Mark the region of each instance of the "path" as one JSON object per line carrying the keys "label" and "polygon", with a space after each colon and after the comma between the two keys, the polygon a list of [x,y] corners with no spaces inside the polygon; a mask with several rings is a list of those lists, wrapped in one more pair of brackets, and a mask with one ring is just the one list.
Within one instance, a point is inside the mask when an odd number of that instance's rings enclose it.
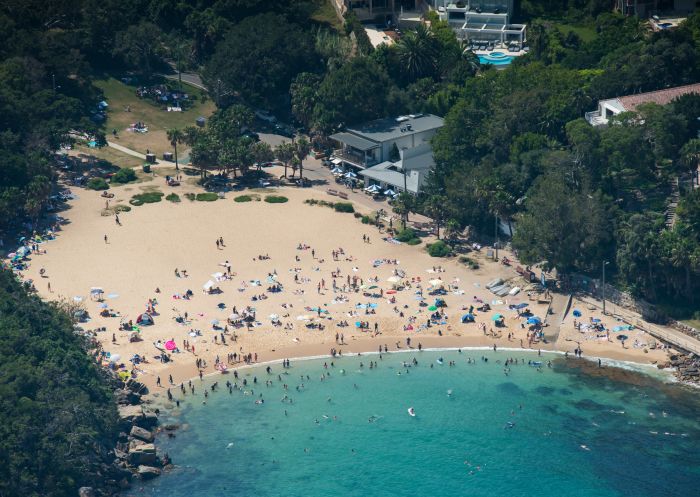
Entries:
{"label": "path", "polygon": [[550,313],[546,318],[547,326],[545,329],[545,337],[548,342],[555,343],[558,339],[561,325],[567,314],[570,296],[568,294],[554,293],[553,292],[550,307]]}
{"label": "path", "polygon": [[[656,338],[668,343],[680,349],[700,355],[700,340],[691,337],[676,329],[664,326],[657,325],[644,321],[639,314],[615,305],[613,315],[619,317],[625,322],[641,329],[647,332]],[[602,302],[589,296],[578,296],[577,298],[581,301],[596,307],[602,309]],[[612,305],[608,302],[608,306]]]}

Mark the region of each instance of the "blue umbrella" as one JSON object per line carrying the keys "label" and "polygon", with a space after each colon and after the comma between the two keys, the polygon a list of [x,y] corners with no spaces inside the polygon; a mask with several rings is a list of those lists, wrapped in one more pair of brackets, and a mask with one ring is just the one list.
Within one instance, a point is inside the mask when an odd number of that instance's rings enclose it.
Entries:
{"label": "blue umbrella", "polygon": [[526,303],[521,303],[510,306],[513,309],[522,309],[527,307],[529,305]]}
{"label": "blue umbrella", "polygon": [[541,319],[538,317],[534,316],[527,319],[527,324],[532,324],[536,325],[541,324]]}
{"label": "blue umbrella", "polygon": [[573,316],[576,317],[581,317],[582,313],[578,309],[574,309],[573,312]]}
{"label": "blue umbrella", "polygon": [[499,313],[494,315],[493,314],[492,319],[493,321],[497,321],[503,318],[503,315]]}
{"label": "blue umbrella", "polygon": [[463,323],[467,322],[468,321],[474,321],[475,317],[473,314],[466,314],[462,316],[461,321]]}

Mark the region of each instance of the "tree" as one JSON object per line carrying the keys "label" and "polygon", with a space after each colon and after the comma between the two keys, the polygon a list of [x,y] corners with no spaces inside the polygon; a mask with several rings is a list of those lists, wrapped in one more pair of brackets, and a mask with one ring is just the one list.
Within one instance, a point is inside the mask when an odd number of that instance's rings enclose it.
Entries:
{"label": "tree", "polygon": [[300,179],[303,179],[303,163],[304,159],[308,156],[312,149],[311,143],[303,136],[294,142],[296,158],[298,159],[299,167],[299,174]]}
{"label": "tree", "polygon": [[435,222],[437,230],[437,238],[440,239],[440,230],[448,218],[449,216],[447,197],[443,195],[432,195],[427,198],[423,205],[424,210],[427,216],[431,218]]}
{"label": "tree", "polygon": [[290,89],[291,104],[292,112],[297,121],[298,121],[306,127],[310,127],[314,106],[317,100],[318,87],[322,79],[318,74],[304,72],[297,75],[291,84]]}
{"label": "tree", "polygon": [[260,170],[263,164],[270,162],[274,159],[274,153],[272,149],[268,143],[260,141],[261,142],[255,142],[250,145],[250,151],[253,162],[257,165],[257,169]]}
{"label": "tree", "polygon": [[175,161],[176,167],[176,171],[179,170],[178,156],[178,152],[177,145],[183,143],[185,139],[185,136],[182,130],[175,128],[171,128],[166,131],[167,137],[170,143],[174,148]]}
{"label": "tree", "polygon": [[295,148],[293,143],[287,142],[283,142],[275,148],[275,155],[284,165],[284,177],[287,178],[287,168],[295,155]]}
{"label": "tree", "polygon": [[146,79],[150,79],[152,75],[154,65],[158,62],[161,51],[161,33],[157,25],[144,21],[136,25],[132,25],[117,34],[115,41],[114,54],[121,57],[126,63],[137,68]]}
{"label": "tree", "polygon": [[431,30],[424,24],[419,24],[417,28],[404,34],[397,44],[397,50],[402,70],[410,83],[424,77],[435,77],[438,64],[438,44]]}
{"label": "tree", "polygon": [[[326,75],[319,88],[317,102],[314,108],[313,117],[313,124],[321,130],[328,131],[339,128],[343,125],[350,125],[385,116],[388,110],[390,92],[392,84],[384,69],[372,60],[366,57],[359,57],[351,60],[341,68]],[[404,109],[395,108],[390,110],[392,114],[400,112]]]}
{"label": "tree", "polygon": [[409,213],[413,210],[415,203],[415,198],[408,192],[404,191],[399,193],[398,197],[392,201],[392,209],[395,213],[401,217],[404,230],[406,228],[408,221],[408,217]]}

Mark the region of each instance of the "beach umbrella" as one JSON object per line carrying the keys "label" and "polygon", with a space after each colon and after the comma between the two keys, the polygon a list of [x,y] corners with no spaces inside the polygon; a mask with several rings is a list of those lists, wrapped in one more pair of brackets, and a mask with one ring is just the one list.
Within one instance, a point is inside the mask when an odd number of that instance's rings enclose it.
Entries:
{"label": "beach umbrella", "polygon": [[501,314],[499,313],[492,315],[492,321],[497,321],[504,318],[505,317]]}
{"label": "beach umbrella", "polygon": [[430,285],[433,286],[438,286],[443,284],[443,282],[441,279],[437,278],[438,279],[433,279],[429,281]]}
{"label": "beach umbrella", "polygon": [[109,358],[109,361],[115,363],[113,362],[118,362],[121,358],[120,354],[111,354]]}
{"label": "beach umbrella", "polygon": [[247,315],[246,317],[245,315],[244,321],[250,323],[255,321],[255,317],[252,315]]}
{"label": "beach umbrella", "polygon": [[627,340],[629,336],[621,334],[616,337],[616,339],[621,341],[623,340]]}
{"label": "beach umbrella", "polygon": [[165,348],[170,351],[175,350],[177,347],[175,341],[171,340],[165,342]]}
{"label": "beach umbrella", "polygon": [[392,198],[395,194],[396,196],[396,192],[391,189],[388,189],[384,191],[384,195],[388,196],[392,196]]}
{"label": "beach umbrella", "polygon": [[100,303],[98,306],[99,308],[106,309],[109,307],[106,303]]}
{"label": "beach umbrella", "polygon": [[228,319],[233,320],[239,319],[240,317],[240,315],[236,313],[233,313],[229,315]]}
{"label": "beach umbrella", "polygon": [[397,276],[392,276],[388,278],[387,281],[393,283],[397,283],[401,281],[401,280],[402,279]]}
{"label": "beach umbrella", "polygon": [[331,172],[334,174],[342,174],[344,173],[343,169],[339,167],[336,167],[331,170]]}
{"label": "beach umbrella", "polygon": [[573,316],[576,317],[581,317],[582,315],[581,311],[577,309],[574,309],[573,312]]}
{"label": "beach umbrella", "polygon": [[355,179],[358,177],[357,174],[351,171],[344,175],[345,177],[346,178],[351,179]]}
{"label": "beach umbrella", "polygon": [[279,319],[279,316],[276,314],[272,314],[268,316],[270,317],[269,318],[274,321]]}
{"label": "beach umbrella", "polygon": [[121,371],[117,374],[121,378],[119,379],[125,380],[129,379],[131,376],[131,372],[129,371]]}
{"label": "beach umbrella", "polygon": [[540,318],[535,316],[534,316],[527,319],[527,324],[539,325],[542,322]]}
{"label": "beach umbrella", "polygon": [[212,319],[210,322],[210,324],[215,325],[219,324],[219,320],[217,319]]}
{"label": "beach umbrella", "polygon": [[512,306],[513,309],[522,309],[527,307],[529,305],[526,303],[520,303]]}
{"label": "beach umbrella", "polygon": [[434,305],[432,305],[428,307],[428,310],[432,311],[436,311],[438,308]]}
{"label": "beach umbrella", "polygon": [[356,321],[358,322],[355,322],[355,326],[358,328],[362,327],[361,326],[361,322],[360,321]]}
{"label": "beach umbrella", "polygon": [[475,320],[475,316],[473,314],[469,313],[464,315],[463,315],[461,319],[461,322],[464,323],[468,321],[473,321]]}

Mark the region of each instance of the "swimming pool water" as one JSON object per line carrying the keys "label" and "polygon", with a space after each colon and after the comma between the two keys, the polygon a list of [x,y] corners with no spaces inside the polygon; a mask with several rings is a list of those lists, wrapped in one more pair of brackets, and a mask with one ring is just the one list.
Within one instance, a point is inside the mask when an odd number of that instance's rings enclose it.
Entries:
{"label": "swimming pool water", "polygon": [[[424,352],[343,358],[330,367],[330,360],[295,361],[288,371],[275,364],[271,376],[262,367],[240,371],[253,395],[236,390],[230,395],[223,384],[234,375],[216,376],[220,389],[202,405],[202,388],[196,379],[197,397],[188,396],[167,421],[182,424],[174,439],[160,438],[157,445],[174,459],[176,469],[153,481],[135,486],[127,495],[185,497],[221,495],[266,496],[468,495],[473,496],[522,495],[555,496],[622,496],[697,495],[700,473],[698,395],[685,387],[640,374],[545,354],[505,351]],[[508,357],[522,358],[525,364],[512,365],[506,376],[503,361]],[[407,369],[401,363],[416,357],[419,365]],[[543,361],[541,369],[527,365],[527,361]],[[369,370],[369,361],[378,361],[379,367]],[[408,416],[407,408],[414,407],[417,416]],[[294,403],[281,402],[286,393]],[[255,404],[261,393],[265,403]]]}
{"label": "swimming pool water", "polygon": [[506,65],[511,63],[514,58],[513,56],[509,56],[502,52],[494,52],[484,55],[478,55],[479,60],[481,64],[502,65]]}

